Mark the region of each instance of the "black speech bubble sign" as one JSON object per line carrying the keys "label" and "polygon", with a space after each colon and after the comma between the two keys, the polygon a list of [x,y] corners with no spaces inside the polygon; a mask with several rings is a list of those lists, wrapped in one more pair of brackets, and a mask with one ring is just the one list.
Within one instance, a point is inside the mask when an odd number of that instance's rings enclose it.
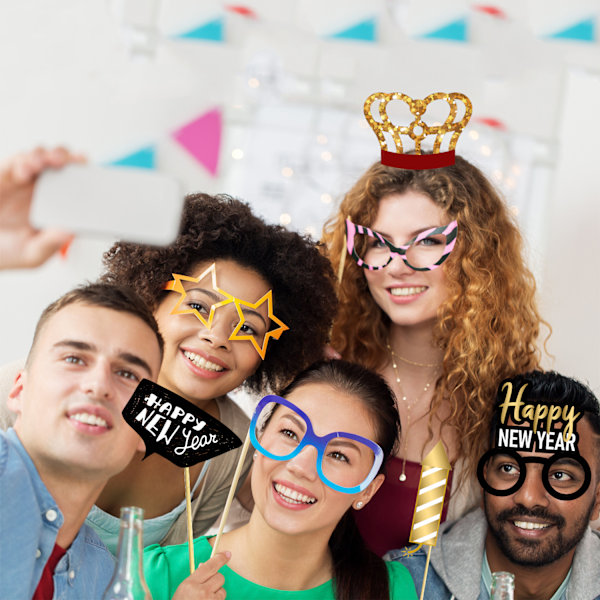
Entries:
{"label": "black speech bubble sign", "polygon": [[122,412],[124,419],[142,438],[147,446],[145,458],[155,452],[180,467],[188,467],[239,447],[243,443],[233,432],[219,421],[180,396],[165,388],[147,379],[143,379],[138,386]]}

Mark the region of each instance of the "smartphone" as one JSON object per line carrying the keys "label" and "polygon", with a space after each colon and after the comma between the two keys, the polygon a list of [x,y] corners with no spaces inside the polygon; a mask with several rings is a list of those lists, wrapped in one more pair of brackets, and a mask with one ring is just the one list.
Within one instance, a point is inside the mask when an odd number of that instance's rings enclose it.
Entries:
{"label": "smartphone", "polygon": [[167,245],[176,239],[179,228],[184,200],[184,196],[179,182],[170,176],[146,169],[123,167],[104,167],[89,165],[69,165],[60,169],[48,169],[41,174],[34,187],[30,219],[33,226],[40,229],[55,227],[78,234],[106,237],[155,245]]}

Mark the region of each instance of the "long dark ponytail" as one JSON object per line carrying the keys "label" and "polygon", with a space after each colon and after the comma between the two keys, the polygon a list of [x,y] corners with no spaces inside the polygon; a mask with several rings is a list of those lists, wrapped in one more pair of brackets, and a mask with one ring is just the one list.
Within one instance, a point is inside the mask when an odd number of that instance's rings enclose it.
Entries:
{"label": "long dark ponytail", "polygon": [[[375,427],[376,441],[383,450],[384,456],[381,472],[394,449],[400,428],[399,417],[393,393],[383,379],[375,373],[357,364],[341,360],[334,360],[315,363],[297,376],[281,393],[284,397],[294,389],[309,383],[323,383],[359,399],[369,411]],[[385,563],[380,557],[368,550],[356,525],[350,509],[342,518],[331,535],[329,542],[333,563],[333,575],[336,600],[351,600],[355,598],[389,599],[389,580]]]}

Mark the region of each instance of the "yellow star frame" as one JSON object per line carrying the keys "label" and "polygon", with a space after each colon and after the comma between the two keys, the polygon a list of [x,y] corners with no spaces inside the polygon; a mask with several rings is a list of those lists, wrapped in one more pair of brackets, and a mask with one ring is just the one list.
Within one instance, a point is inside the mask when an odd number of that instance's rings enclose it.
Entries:
{"label": "yellow star frame", "polygon": [[[168,282],[165,286],[166,290],[174,291],[182,294],[170,314],[193,314],[210,330],[216,309],[220,307],[236,301],[234,296],[218,288],[216,278],[216,264],[214,263],[196,278],[178,274],[173,274],[174,279]],[[197,309],[191,308],[180,309],[181,303],[185,300],[187,293],[183,285],[182,281],[189,281],[197,283],[209,275],[211,276],[211,284],[212,289],[225,297],[225,299],[217,303],[211,304],[209,315],[207,319],[199,313]]]}
{"label": "yellow star frame", "polygon": [[[209,329],[211,328],[215,312],[217,308],[234,302],[236,310],[240,319],[228,340],[246,340],[251,342],[260,356],[264,361],[269,338],[278,340],[283,332],[290,328],[273,314],[273,308],[272,289],[256,302],[252,303],[239,299],[219,288],[216,279],[216,264],[214,263],[197,277],[193,277],[172,273],[174,279],[165,284],[164,289],[182,294],[170,314],[193,314]],[[211,305],[208,320],[194,308],[181,308],[181,304],[185,300],[187,293],[183,285],[184,280],[197,283],[211,275],[211,288],[223,296],[224,300]],[[242,305],[255,309],[266,301],[267,302],[269,319],[279,327],[266,332],[261,345],[258,344],[254,336],[245,334],[238,335],[246,320],[242,310]]]}
{"label": "yellow star frame", "polygon": [[[270,290],[255,303],[251,303],[235,298],[235,306],[239,316],[240,320],[229,338],[231,340],[249,340],[253,345],[263,360],[264,360],[268,343],[270,338],[278,340],[283,332],[290,328],[286,325],[273,314],[273,307],[272,290]],[[271,321],[280,326],[269,331],[265,335],[261,346],[258,344],[254,336],[245,334],[239,336],[238,333],[245,322],[245,318],[242,311],[242,306],[246,306],[255,309],[266,301],[267,302],[268,312],[268,316]]]}

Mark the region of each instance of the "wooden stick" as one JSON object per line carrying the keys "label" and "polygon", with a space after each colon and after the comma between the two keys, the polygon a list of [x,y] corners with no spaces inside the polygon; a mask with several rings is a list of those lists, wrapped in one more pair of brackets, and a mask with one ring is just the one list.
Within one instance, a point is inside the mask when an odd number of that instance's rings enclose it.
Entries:
{"label": "wooden stick", "polygon": [[192,515],[191,510],[190,474],[189,471],[189,467],[184,467],[184,474],[185,496],[186,502],[187,524],[189,557],[190,569],[190,574],[194,573],[195,567],[193,537]]}
{"label": "wooden stick", "polygon": [[420,600],[423,600],[424,596],[424,593],[426,582],[428,572],[428,568],[430,560],[431,551],[433,546],[430,545],[429,548],[426,563],[423,579]]}
{"label": "wooden stick", "polygon": [[340,262],[338,268],[337,278],[338,280],[338,284],[341,284],[345,262],[347,251],[347,239],[345,233],[344,238],[344,242],[340,258]]}
{"label": "wooden stick", "polygon": [[241,450],[238,462],[226,502],[217,535],[212,549],[211,558],[216,554],[227,518],[236,490],[237,486],[250,443],[250,432],[249,430]]}

